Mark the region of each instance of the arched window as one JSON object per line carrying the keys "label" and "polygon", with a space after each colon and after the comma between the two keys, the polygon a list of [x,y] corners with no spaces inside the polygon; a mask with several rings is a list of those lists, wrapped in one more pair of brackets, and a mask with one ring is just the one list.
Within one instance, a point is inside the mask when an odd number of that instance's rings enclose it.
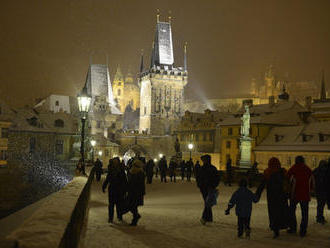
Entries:
{"label": "arched window", "polygon": [[55,120],[54,125],[56,127],[64,127],[64,121],[60,119],[56,119],[58,120]]}
{"label": "arched window", "polygon": [[58,99],[55,103],[55,106],[59,106],[59,102]]}
{"label": "arched window", "polygon": [[119,88],[117,91],[117,95],[120,96],[121,94],[121,90]]}

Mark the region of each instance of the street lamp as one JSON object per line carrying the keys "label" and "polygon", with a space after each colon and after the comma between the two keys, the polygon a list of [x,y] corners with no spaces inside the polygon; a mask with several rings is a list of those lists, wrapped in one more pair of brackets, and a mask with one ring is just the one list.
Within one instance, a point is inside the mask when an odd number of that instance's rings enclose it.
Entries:
{"label": "street lamp", "polygon": [[190,151],[190,160],[192,157],[192,150],[194,146],[192,143],[190,143],[188,144],[188,148]]}
{"label": "street lamp", "polygon": [[160,160],[163,156],[163,154],[161,152],[159,155]]}
{"label": "street lamp", "polygon": [[98,153],[99,156],[102,156],[102,152],[101,149]]}
{"label": "street lamp", "polygon": [[96,144],[96,141],[95,140],[91,140],[90,142],[92,147],[92,162],[94,162],[94,148]]}
{"label": "street lamp", "polygon": [[87,89],[85,85],[84,87],[80,94],[79,93],[77,97],[78,103],[78,107],[79,111],[81,114],[81,120],[82,124],[81,133],[81,145],[80,149],[82,164],[82,169],[81,169],[83,174],[86,175],[85,170],[85,166],[84,149],[85,129],[85,123],[87,116],[88,118],[88,113],[90,108],[92,97],[87,93]]}
{"label": "street lamp", "polygon": [[157,158],[154,158],[154,162],[156,163],[157,162]]}

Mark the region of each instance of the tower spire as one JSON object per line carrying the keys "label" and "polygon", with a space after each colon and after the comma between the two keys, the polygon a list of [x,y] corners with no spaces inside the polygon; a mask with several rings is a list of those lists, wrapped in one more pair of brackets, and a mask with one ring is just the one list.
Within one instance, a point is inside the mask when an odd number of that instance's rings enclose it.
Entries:
{"label": "tower spire", "polygon": [[321,89],[320,100],[322,101],[326,101],[326,94],[325,83],[324,74],[324,70],[322,69],[321,84]]}
{"label": "tower spire", "polygon": [[152,68],[154,66],[155,62],[155,54],[154,56],[155,51],[155,47],[153,46],[155,46],[155,42],[153,40],[152,47],[151,59],[150,68]]}
{"label": "tower spire", "polygon": [[159,23],[160,14],[160,10],[158,9],[157,8],[157,13],[156,17],[157,19],[157,23]]}
{"label": "tower spire", "polygon": [[171,10],[169,12],[168,21],[171,25],[172,16],[171,15]]}
{"label": "tower spire", "polygon": [[185,42],[184,47],[184,70],[186,73],[187,69],[187,42]]}
{"label": "tower spire", "polygon": [[144,69],[144,60],[143,56],[144,58],[143,50],[142,48],[141,53],[141,58],[140,71],[140,75],[141,75]]}

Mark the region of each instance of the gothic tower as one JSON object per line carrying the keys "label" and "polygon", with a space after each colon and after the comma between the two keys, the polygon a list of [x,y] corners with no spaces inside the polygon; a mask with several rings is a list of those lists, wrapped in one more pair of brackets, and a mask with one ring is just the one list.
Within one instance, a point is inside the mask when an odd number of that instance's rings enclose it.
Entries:
{"label": "gothic tower", "polygon": [[271,64],[265,74],[265,98],[269,98],[267,97],[272,96],[274,95],[273,89],[274,89],[275,76],[274,75],[273,67]]}
{"label": "gothic tower", "polygon": [[125,109],[124,102],[124,78],[120,68],[120,66],[118,66],[115,74],[114,79],[112,83],[113,95],[115,101],[120,111],[123,113]]}
{"label": "gothic tower", "polygon": [[152,49],[150,68],[141,72],[140,73],[140,110],[139,131],[150,134],[159,135],[170,134],[173,128],[179,120],[183,113],[184,93],[184,88],[188,81],[188,73],[186,63],[186,46],[184,46],[185,63],[184,67],[175,67],[174,62],[174,58],[171,27],[171,21],[165,22],[159,21],[159,15],[157,15],[156,31]]}

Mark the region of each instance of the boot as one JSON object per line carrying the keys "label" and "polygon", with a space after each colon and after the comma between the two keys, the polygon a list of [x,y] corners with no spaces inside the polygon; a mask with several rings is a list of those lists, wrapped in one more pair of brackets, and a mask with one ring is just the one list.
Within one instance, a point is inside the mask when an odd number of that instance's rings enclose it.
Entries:
{"label": "boot", "polygon": [[137,216],[133,218],[131,223],[130,226],[137,226],[138,221],[141,217],[140,213],[139,215],[138,213]]}

